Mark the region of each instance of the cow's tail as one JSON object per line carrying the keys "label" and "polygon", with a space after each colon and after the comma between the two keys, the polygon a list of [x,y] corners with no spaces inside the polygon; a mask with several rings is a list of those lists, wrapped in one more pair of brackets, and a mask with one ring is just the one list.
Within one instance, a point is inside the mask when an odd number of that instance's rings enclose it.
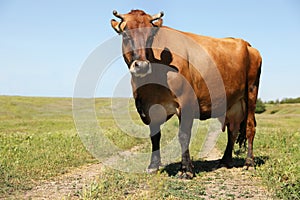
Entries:
{"label": "cow's tail", "polygon": [[[246,132],[247,127],[248,107],[248,94],[249,86],[248,73],[249,69],[247,69],[246,84],[245,92],[246,114],[245,118],[240,125],[240,133],[237,139],[236,143],[239,144],[240,148],[245,147],[246,149],[246,143],[247,139]],[[261,71],[262,62],[261,57],[258,51],[255,49],[251,47],[251,44],[245,41],[248,47],[249,53],[249,59],[250,57],[249,64],[250,65],[249,67],[254,64],[255,65],[251,67],[255,67],[257,70],[256,79],[254,84],[258,87],[259,86],[259,82]],[[256,121],[254,117],[254,122],[256,127]],[[252,58],[252,63],[251,61]]]}

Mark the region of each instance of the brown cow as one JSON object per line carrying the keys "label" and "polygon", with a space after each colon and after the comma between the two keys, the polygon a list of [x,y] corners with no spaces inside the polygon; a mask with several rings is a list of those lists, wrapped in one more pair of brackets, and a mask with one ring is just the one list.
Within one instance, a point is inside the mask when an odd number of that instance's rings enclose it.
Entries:
{"label": "brown cow", "polygon": [[258,90],[262,59],[258,51],[247,42],[241,39],[228,38],[218,39],[175,30],[161,25],[163,13],[151,16],[140,10],[133,10],[127,14],[119,14],[114,10],[113,15],[117,17],[122,21],[111,20],[111,24],[115,31],[123,36],[122,45],[123,57],[132,75],[132,86],[137,110],[143,122],[149,126],[152,145],[151,161],[147,171],[151,172],[156,171],[161,164],[160,149],[160,140],[161,136],[160,127],[164,122],[176,114],[180,120],[179,136],[182,152],[182,163],[179,175],[184,178],[190,178],[194,176],[192,163],[190,159],[189,148],[193,119],[199,119],[203,120],[213,117],[221,120],[223,132],[227,126],[228,138],[227,146],[220,163],[232,167],[232,154],[233,146],[238,136],[238,142],[242,143],[248,140],[248,152],[245,167],[253,166],[253,142],[256,124],[254,115]]}

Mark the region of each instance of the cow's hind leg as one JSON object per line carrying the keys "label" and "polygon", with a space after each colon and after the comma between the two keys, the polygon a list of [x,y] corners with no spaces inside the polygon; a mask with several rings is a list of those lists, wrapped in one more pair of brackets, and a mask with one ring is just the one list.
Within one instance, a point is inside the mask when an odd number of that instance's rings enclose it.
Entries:
{"label": "cow's hind leg", "polygon": [[193,120],[194,119],[182,119],[181,121],[180,119],[179,137],[179,141],[181,146],[182,154],[182,158],[181,169],[178,174],[179,178],[190,179],[191,179],[195,176],[194,175],[193,169],[194,167],[190,159],[189,146],[191,135],[191,131]]}
{"label": "cow's hind leg", "polygon": [[247,170],[250,166],[254,166],[253,146],[253,143],[256,130],[255,129],[256,124],[255,115],[255,111],[257,94],[257,90],[258,88],[256,86],[252,86],[250,89],[248,100],[248,111],[246,129],[246,137],[248,142],[248,146],[247,157],[245,163],[245,167]]}
{"label": "cow's hind leg", "polygon": [[153,173],[157,172],[161,164],[160,146],[160,142],[161,134],[160,125],[154,125],[152,124],[148,127],[150,127],[150,135],[151,139],[152,147],[151,161],[149,166],[148,167],[147,172],[149,173]]}
{"label": "cow's hind leg", "polygon": [[249,49],[250,55],[250,68],[248,72],[247,94],[247,112],[246,133],[246,137],[248,141],[248,151],[245,166],[247,170],[250,166],[254,166],[253,146],[253,142],[255,134],[256,121],[255,120],[255,112],[256,104],[258,93],[259,83],[261,70],[261,66],[262,62],[261,57],[258,52],[255,49],[251,48]]}

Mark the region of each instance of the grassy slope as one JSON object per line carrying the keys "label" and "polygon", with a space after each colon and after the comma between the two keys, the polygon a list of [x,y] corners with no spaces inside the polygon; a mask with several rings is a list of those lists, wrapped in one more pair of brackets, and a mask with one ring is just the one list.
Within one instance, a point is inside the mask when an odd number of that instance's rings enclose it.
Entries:
{"label": "grassy slope", "polygon": [[[254,154],[257,164],[256,169],[257,175],[261,176],[265,185],[280,199],[300,199],[300,122],[300,104],[271,104],[266,106],[266,112],[256,115],[257,124],[256,135],[254,141]],[[226,137],[224,133],[219,139],[219,145],[220,149],[225,149],[226,141]],[[238,155],[243,157],[246,155],[244,154]],[[238,149],[237,144],[236,147]]]}
{"label": "grassy slope", "polygon": [[72,116],[72,103],[71,99],[59,98],[46,98],[10,97],[2,96],[0,99],[0,196],[13,192],[31,188],[39,180],[43,180],[66,172],[71,167],[76,167],[91,162],[95,161],[85,149],[77,135]]}
{"label": "grassy slope", "polygon": [[[300,168],[300,150],[299,146],[300,138],[300,104],[286,105],[267,105],[267,113],[257,115],[257,132],[254,145],[254,150],[256,158],[256,171],[252,173],[254,177],[261,177],[264,185],[279,199],[300,199]],[[131,174],[121,172],[107,168],[98,181],[96,181],[82,191],[81,195],[83,199],[105,198],[118,199],[124,199],[125,197],[131,199],[201,199],[206,196],[206,191],[202,184],[209,180],[204,180],[205,173],[205,163],[199,164],[203,169],[197,172],[197,177],[188,182],[179,180],[169,176],[170,174],[163,170],[162,173],[155,176],[151,176],[144,174]],[[190,147],[192,156],[198,161],[198,154],[206,131],[205,122],[196,134],[197,140],[193,140]],[[168,133],[164,132],[162,138],[166,141],[171,138],[178,127],[175,119],[168,124]],[[226,134],[221,134],[218,143],[218,148],[223,152],[227,141]],[[244,162],[245,152],[235,156],[237,162]],[[179,165],[173,165],[174,169],[169,169],[166,171],[171,171],[171,175],[178,170]],[[247,190],[238,197],[251,198],[251,194],[247,194]],[[226,191],[229,196],[231,191]],[[208,197],[212,199],[218,197]]]}
{"label": "grassy slope", "polygon": [[263,178],[265,184],[281,199],[300,199],[300,104],[283,104],[279,105],[268,105],[266,114],[257,115],[258,127],[255,142],[256,155],[262,156],[266,158],[265,164],[260,166],[257,171],[259,175]]}
{"label": "grassy slope", "polygon": [[[58,98],[0,97],[0,197],[5,194],[31,188],[38,180],[47,179],[65,172],[71,168],[95,161],[85,149],[76,133],[72,116],[72,99]],[[255,155],[261,165],[257,167],[257,174],[263,178],[265,184],[281,198],[299,198],[299,186],[300,172],[299,168],[300,152],[299,148],[300,134],[299,126],[300,122],[300,104],[291,105],[268,105],[266,113],[257,116],[258,126],[255,141]],[[89,199],[97,196],[106,197],[122,197],[128,193],[129,197],[136,198],[144,197],[162,198],[167,197],[188,198],[202,195],[205,191],[199,182],[185,182],[169,178],[166,173],[151,177],[145,174],[129,174],[107,169],[99,181],[93,183],[81,193],[82,197]],[[123,133],[117,126],[110,111],[111,102],[106,99],[97,99],[96,104],[98,121],[101,127],[105,128],[107,137],[122,149],[129,149],[136,145],[144,144],[144,151],[150,151],[150,143],[149,139],[134,138]],[[191,147],[191,153],[196,161],[207,127],[203,127],[196,133],[198,140],[193,140]],[[164,131],[161,143],[166,144],[170,138],[175,137],[178,123],[175,119],[169,122]],[[132,101],[129,110],[134,123],[141,124],[136,113]],[[221,134],[219,147],[223,151],[226,139],[226,134]],[[206,172],[200,172],[199,177]],[[131,190],[136,191],[131,194]]]}

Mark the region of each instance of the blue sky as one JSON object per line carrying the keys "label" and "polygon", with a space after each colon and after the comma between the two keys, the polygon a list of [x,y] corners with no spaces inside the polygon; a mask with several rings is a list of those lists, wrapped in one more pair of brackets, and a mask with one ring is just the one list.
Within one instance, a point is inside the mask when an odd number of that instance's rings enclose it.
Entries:
{"label": "blue sky", "polygon": [[[229,0],[225,1],[169,0],[164,1],[148,0],[73,1],[69,0],[62,1],[56,0],[43,1],[35,0],[0,0],[0,95],[47,96],[61,96],[72,97],[75,81],[83,63],[94,49],[112,37],[116,36],[110,25],[110,19],[113,18],[112,10],[116,9],[121,13],[126,13],[132,9],[142,9],[149,13],[154,14],[160,11],[165,11],[164,24],[176,29],[217,37],[239,37],[248,41],[261,52],[263,59],[263,66],[259,96],[264,100],[279,99],[286,97],[295,97],[300,96],[300,11],[300,0],[252,0],[247,1]],[[96,96],[110,96],[116,84],[128,71],[123,61],[120,59],[113,64],[99,84]]]}

